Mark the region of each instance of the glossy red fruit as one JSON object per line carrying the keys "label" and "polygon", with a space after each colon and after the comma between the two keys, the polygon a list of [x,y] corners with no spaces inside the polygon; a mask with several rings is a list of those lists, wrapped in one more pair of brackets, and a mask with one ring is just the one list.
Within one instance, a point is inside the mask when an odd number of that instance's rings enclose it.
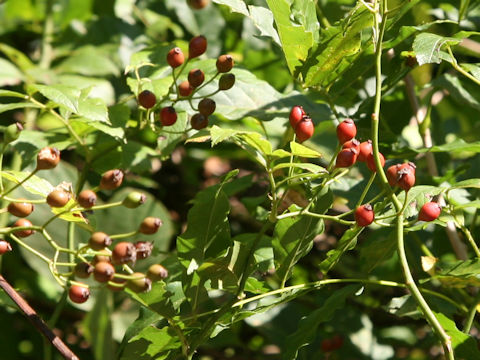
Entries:
{"label": "glossy red fruit", "polygon": [[63,207],[69,202],[70,198],[71,197],[69,193],[63,190],[56,189],[49,193],[46,199],[48,205],[52,207]]}
{"label": "glossy red fruit", "polygon": [[297,106],[292,107],[291,112],[290,110],[289,120],[290,124],[295,131],[297,125],[303,118],[306,114],[303,108],[303,107],[297,105]]}
{"label": "glossy red fruit", "polygon": [[438,218],[441,212],[441,208],[439,204],[435,202],[426,202],[419,211],[418,220],[423,221],[429,222],[434,220]]}
{"label": "glossy red fruit", "polygon": [[168,272],[166,268],[159,264],[154,264],[149,267],[149,268],[147,272],[147,277],[153,281],[159,281],[164,279],[168,277]]}
{"label": "glossy red fruit", "polygon": [[156,233],[163,224],[162,220],[160,218],[152,217],[146,217],[141,223],[139,228],[139,232],[143,234],[152,234]]}
{"label": "glossy red fruit", "polygon": [[188,3],[190,7],[197,10],[205,8],[205,7],[209,4],[210,0],[188,0]]}
{"label": "glossy red fruit", "polygon": [[164,126],[170,126],[176,123],[177,119],[177,114],[175,108],[171,106],[167,107],[165,107],[161,109],[160,114],[160,121],[163,127]]}
{"label": "glossy red fruit", "polygon": [[207,46],[207,40],[202,34],[191,39],[189,43],[189,59],[197,57],[201,55],[206,52]]}
{"label": "glossy red fruit", "polygon": [[0,255],[2,255],[10,251],[12,251],[12,248],[10,243],[4,240],[0,240]]}
{"label": "glossy red fruit", "polygon": [[37,170],[46,170],[51,169],[56,167],[60,160],[60,152],[58,149],[50,147],[46,147],[42,149],[41,149],[37,156]]}
{"label": "glossy red fruit", "polygon": [[201,100],[198,105],[198,109],[201,114],[208,117],[210,115],[214,113],[216,108],[216,104],[215,101],[209,98],[205,98]]}
{"label": "glossy red fruit", "polygon": [[301,143],[311,138],[314,132],[314,125],[310,117],[306,116],[304,116],[300,122],[296,125],[295,132],[297,141]]}
{"label": "glossy red fruit", "polygon": [[153,248],[153,243],[149,242],[141,241],[139,241],[134,244],[136,249],[136,255],[137,259],[141,260],[146,258],[150,256],[152,252]]}
{"label": "glossy red fruit", "polygon": [[124,175],[123,171],[118,169],[112,169],[114,170],[110,170],[103,174],[100,184],[100,188],[104,190],[112,190],[117,188],[120,187],[123,181]]}
{"label": "glossy red fruit", "polygon": [[224,74],[220,77],[218,86],[219,90],[220,90],[224,91],[229,89],[232,88],[235,83],[235,75],[230,73],[226,74]]}
{"label": "glossy red fruit", "polygon": [[137,272],[137,273],[132,274],[132,279],[128,280],[127,285],[128,288],[133,291],[137,293],[143,292],[147,292],[151,290],[151,280],[145,276],[145,274]]}
{"label": "glossy red fruit", "polygon": [[234,61],[232,56],[227,54],[228,55],[220,55],[217,59],[216,63],[216,67],[219,73],[226,73],[230,71],[233,67],[234,65]]}
{"label": "glossy red fruit", "polygon": [[86,262],[80,262],[75,265],[74,269],[74,273],[76,277],[81,278],[87,278],[93,273],[94,269],[94,267],[90,264]]}
{"label": "glossy red fruit", "polygon": [[183,53],[181,49],[177,47],[175,47],[168,52],[167,57],[167,62],[172,68],[176,68],[180,66],[184,63],[185,58]]}
{"label": "glossy red fruit", "polygon": [[80,192],[77,199],[78,204],[84,208],[88,209],[94,206],[96,202],[97,198],[97,196],[95,192],[87,189]]}
{"label": "glossy red fruit", "polygon": [[111,245],[112,244],[112,240],[106,233],[102,232],[94,232],[89,239],[88,243],[90,248],[96,251],[102,250],[103,249]]}
{"label": "glossy red fruit", "polygon": [[115,264],[126,264],[130,262],[134,263],[136,260],[137,251],[135,245],[129,242],[118,242],[115,246],[112,252],[112,262]]}
{"label": "glossy red fruit", "polygon": [[338,141],[339,139],[340,144],[343,144],[348,141],[352,139],[356,136],[357,132],[356,126],[353,120],[348,118],[347,118],[338,125],[336,130]]}
{"label": "glossy red fruit", "polygon": [[85,302],[89,299],[90,293],[89,288],[85,285],[72,285],[69,289],[69,297],[72,302],[80,304]]}
{"label": "glossy red fruit", "polygon": [[371,140],[367,140],[367,141],[360,143],[360,148],[358,158],[357,160],[363,162],[365,162],[367,159],[368,155],[372,153],[373,151],[372,141]]}
{"label": "glossy red fruit", "polygon": [[188,81],[193,88],[195,88],[201,85],[203,82],[205,78],[205,76],[202,70],[198,69],[193,69],[189,72],[188,77]]}
{"label": "glossy red fruit", "polygon": [[193,88],[187,80],[185,80],[179,84],[178,88],[180,96],[184,97],[188,97],[192,92],[194,88]]}
{"label": "glossy red fruit", "polygon": [[113,279],[115,273],[115,269],[111,263],[106,261],[103,261],[96,263],[94,269],[93,274],[96,281],[103,283],[109,281]]}
{"label": "glossy red fruit", "polygon": [[191,123],[192,128],[196,130],[200,130],[207,127],[208,125],[208,117],[205,116],[199,113],[193,115],[190,121]]}
{"label": "glossy red fruit", "polygon": [[[34,208],[34,205],[30,203],[24,202],[12,202],[8,205],[7,209],[9,213],[15,216],[20,217],[25,217],[29,215],[33,212]],[[26,200],[24,199],[17,199],[20,200]]]}
{"label": "glossy red fruit", "polygon": [[386,175],[389,185],[392,187],[396,186],[398,183],[398,176],[399,164],[397,164],[390,166],[386,171]]}
{"label": "glossy red fruit", "polygon": [[415,173],[415,165],[412,163],[406,163],[400,165],[397,172],[397,182],[399,187],[404,190],[407,191],[412,187],[414,186],[416,180]]}
{"label": "glossy red fruit", "polygon": [[373,209],[371,205],[370,204],[366,204],[361,206],[360,206],[356,209],[354,214],[355,220],[358,226],[363,227],[370,225],[374,220],[375,217]]}
{"label": "glossy red fruit", "polygon": [[[366,163],[367,163],[367,167],[373,172],[375,172],[377,171],[374,157],[372,152],[367,158]],[[382,168],[385,164],[385,159],[383,155],[384,154],[379,153],[380,162],[382,166]]]}
{"label": "glossy red fruit", "polygon": [[357,154],[358,155],[360,151],[360,142],[356,139],[352,139],[346,142],[342,145],[342,149],[347,149],[351,148],[356,150]]}
{"label": "glossy red fruit", "polygon": [[350,167],[355,164],[358,155],[357,151],[353,148],[347,148],[340,151],[337,156],[336,161],[335,167],[338,168],[346,168]]}
{"label": "glossy red fruit", "polygon": [[155,94],[148,90],[143,90],[138,96],[138,103],[142,106],[147,109],[154,107],[156,103],[156,98]]}
{"label": "glossy red fruit", "polygon": [[[28,220],[26,219],[19,219],[11,226],[14,227],[30,227],[34,225]],[[18,230],[14,232],[14,236],[15,235],[19,237],[27,237],[33,234],[34,232],[34,230],[26,229],[22,229],[24,230]]]}

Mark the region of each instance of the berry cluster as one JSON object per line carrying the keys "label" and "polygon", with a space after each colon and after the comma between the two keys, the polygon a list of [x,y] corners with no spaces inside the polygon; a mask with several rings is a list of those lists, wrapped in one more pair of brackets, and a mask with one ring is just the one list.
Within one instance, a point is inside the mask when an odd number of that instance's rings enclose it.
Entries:
{"label": "berry cluster", "polygon": [[[72,278],[72,274],[77,278],[86,279],[92,274],[94,279],[100,283],[106,283],[111,290],[120,290],[126,287],[135,292],[146,291],[150,289],[152,281],[158,281],[168,277],[168,271],[160,264],[151,265],[146,274],[135,272],[130,268],[139,260],[143,260],[151,255],[154,246],[151,242],[139,241],[135,243],[121,241],[113,245],[114,240],[139,234],[152,235],[156,233],[162,225],[162,219],[150,216],[145,218],[134,232],[123,234],[109,235],[100,231],[93,231],[86,246],[81,246],[76,250],[63,248],[54,242],[46,230],[46,226],[54,219],[63,214],[79,214],[83,211],[99,210],[115,206],[123,206],[133,209],[145,203],[146,199],[144,194],[137,192],[130,193],[123,201],[116,203],[97,205],[97,190],[115,190],[121,186],[124,178],[124,172],[119,169],[113,169],[104,173],[98,186],[92,189],[85,189],[76,196],[70,189],[62,184],[58,186],[47,195],[44,201],[53,209],[58,209],[53,217],[40,226],[35,226],[26,218],[35,210],[34,203],[44,202],[40,200],[17,199],[7,198],[6,195],[22,184],[40,170],[54,169],[60,161],[60,151],[54,148],[46,147],[38,152],[36,168],[32,173],[14,187],[1,193],[1,198],[10,201],[6,209],[11,215],[19,218],[3,233],[19,244],[24,245],[22,238],[28,237],[37,231],[48,240],[51,245],[56,249],[57,253],[64,252],[73,255],[76,262],[58,264],[55,256],[55,260],[48,260],[43,254],[35,253],[49,263],[49,267],[54,277],[62,286],[69,287],[69,297],[73,302],[82,303],[88,299],[90,293],[88,284],[76,282]],[[12,250],[10,243],[4,240],[0,240],[0,255]],[[57,270],[57,266],[67,266],[73,268],[71,273],[62,273]]]}
{"label": "berry cluster", "polygon": [[[194,37],[190,40],[189,45],[188,57],[187,58],[179,47],[172,48],[167,55],[166,60],[172,70],[174,84],[170,89],[174,89],[173,99],[169,93],[157,103],[156,95],[148,90],[144,90],[139,93],[137,99],[139,104],[144,108],[148,110],[154,110],[158,107],[162,106],[158,113],[158,120],[163,127],[175,125],[177,118],[177,113],[174,106],[177,101],[187,100],[191,108],[196,112],[190,119],[191,128],[198,130],[202,129],[208,126],[209,118],[216,110],[216,102],[209,97],[220,91],[224,91],[232,88],[235,82],[235,75],[230,72],[234,65],[234,61],[231,55],[225,54],[218,57],[216,63],[217,73],[210,79],[206,81],[204,72],[200,68],[195,68],[189,71],[187,79],[177,84],[177,80],[180,76],[185,68],[188,62],[204,54],[207,48],[207,39],[202,35]],[[219,75],[218,89],[211,94],[199,97],[193,97],[202,87],[211,82]],[[196,108],[192,102],[193,99],[201,99]],[[165,102],[171,102],[170,106],[164,106]],[[177,68],[181,68],[178,73],[174,72]]]}
{"label": "berry cluster", "polygon": [[301,143],[311,138],[314,132],[314,125],[310,116],[304,111],[303,107],[297,105],[292,108],[289,117],[290,124],[294,130],[296,135],[296,139]]}

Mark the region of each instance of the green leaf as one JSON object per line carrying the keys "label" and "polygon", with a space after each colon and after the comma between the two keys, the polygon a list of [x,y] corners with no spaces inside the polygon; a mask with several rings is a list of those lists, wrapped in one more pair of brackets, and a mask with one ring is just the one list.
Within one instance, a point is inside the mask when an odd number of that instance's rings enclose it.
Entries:
{"label": "green leaf", "polygon": [[[44,179],[37,176],[38,175],[34,175],[31,177],[21,185],[25,190],[32,194],[39,195],[46,198],[49,193],[54,190],[54,186]],[[2,171],[2,177],[16,184],[20,183],[25,178],[31,174],[29,172],[9,171]]]}
{"label": "green leaf", "polygon": [[178,112],[177,115],[177,122],[173,125],[168,127],[165,132],[161,132],[157,140],[157,149],[160,153],[161,160],[168,159],[178,143],[180,143],[185,137],[184,133],[188,125],[188,118],[186,112]]}
{"label": "green leaf", "polygon": [[102,99],[96,98],[86,98],[82,97],[78,103],[78,115],[82,116],[88,119],[109,124],[110,122],[108,116],[108,111],[105,103]]}
{"label": "green leaf", "polygon": [[108,52],[98,47],[88,45],[75,50],[72,54],[59,64],[54,70],[65,73],[80,74],[87,76],[105,76],[110,75],[119,76],[119,70],[113,61],[108,56]]}
{"label": "green leaf", "polygon": [[470,73],[478,80],[480,80],[480,64],[461,63],[460,66],[465,70]]}
{"label": "green leaf", "polygon": [[480,351],[478,348],[476,339],[458,330],[454,321],[445,316],[443,313],[435,313],[436,317],[451,339],[453,348],[457,359],[464,359],[464,360],[480,358]]}
{"label": "green leaf", "polygon": [[105,288],[100,290],[101,293],[97,296],[94,307],[88,312],[83,322],[83,326],[86,339],[92,344],[93,353],[96,360],[114,360],[114,356],[112,334],[112,329],[110,319],[112,306],[113,306],[110,292]]}
{"label": "green leaf", "polygon": [[181,348],[181,344],[178,336],[170,325],[160,328],[151,325],[144,328],[135,336],[130,339],[123,352],[121,359],[125,360],[130,359],[138,359],[142,360],[153,359],[163,359],[158,356],[170,350],[176,350]]}
{"label": "green leaf", "polygon": [[64,85],[51,85],[49,86],[37,84],[34,84],[29,86],[31,87],[39,92],[48,99],[60,106],[73,113],[78,113],[79,109],[78,99],[79,99],[81,95],[81,91],[79,89],[71,87]]}
{"label": "green leaf", "polygon": [[296,360],[299,349],[313,342],[317,333],[317,329],[321,323],[331,321],[336,311],[344,307],[347,298],[354,295],[362,286],[356,285],[350,285],[334,292],[324,303],[321,307],[315,310],[305,317],[300,320],[297,330],[287,338],[282,353],[282,360]]}
{"label": "green leaf", "polygon": [[368,243],[362,245],[360,252],[360,258],[364,261],[367,271],[370,272],[376,267],[386,260],[392,257],[395,252],[396,248],[396,237],[395,232],[388,231],[388,235],[383,232],[379,235],[370,237]]}
{"label": "green leaf", "polygon": [[6,111],[24,108],[37,108],[41,107],[33,103],[25,102],[17,102],[19,103],[0,104],[0,113],[6,112]]}
{"label": "green leaf", "polygon": [[470,106],[476,110],[480,110],[480,98],[476,91],[479,85],[473,84],[470,80],[458,77],[446,73],[431,82],[436,88],[448,91],[449,94],[458,104]]}
{"label": "green leaf", "polygon": [[8,90],[0,89],[0,97],[15,97],[25,99],[26,97],[26,95],[18,92]]}
{"label": "green leaf", "polygon": [[452,46],[460,43],[461,39],[458,39],[450,37],[443,37],[435,34],[429,33],[422,33],[417,35],[413,43],[413,50],[416,54],[416,57],[419,65],[430,63],[439,63],[443,60],[450,60],[450,55],[443,51],[442,47],[446,45]]}
{"label": "green leaf", "polygon": [[277,165],[272,169],[274,171],[285,168],[291,168],[289,167],[296,168],[306,170],[312,173],[317,174],[327,174],[327,170],[324,168],[318,165],[310,163],[281,163]]}
{"label": "green leaf", "polygon": [[335,266],[338,262],[343,254],[347,251],[354,249],[357,243],[357,238],[359,234],[363,231],[364,227],[358,227],[356,226],[346,231],[339,241],[336,249],[330,250],[327,254],[327,258],[320,263],[320,267],[321,271],[325,274]]}
{"label": "green leaf", "polygon": [[24,76],[17,67],[10,62],[0,57],[0,86],[11,86],[18,85],[25,80]]}
{"label": "green leaf", "polygon": [[439,271],[437,271],[436,277],[441,281],[444,286],[455,287],[480,286],[480,259],[471,260],[459,261],[449,266],[443,268]]}
{"label": "green leaf", "polygon": [[290,141],[290,146],[292,154],[297,156],[309,158],[319,158],[323,156],[318,152],[303,145],[292,141],[291,143]]}
{"label": "green leaf", "polygon": [[456,183],[451,186],[452,189],[465,188],[480,188],[480,178],[473,178],[471,179],[470,179],[462,181]]}

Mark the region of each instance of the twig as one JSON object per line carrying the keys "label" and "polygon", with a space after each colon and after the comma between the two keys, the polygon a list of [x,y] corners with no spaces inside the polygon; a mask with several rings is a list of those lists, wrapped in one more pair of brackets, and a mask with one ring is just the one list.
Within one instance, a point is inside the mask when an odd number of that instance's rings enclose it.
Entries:
{"label": "twig", "polygon": [[20,309],[25,315],[32,323],[51,343],[60,353],[65,359],[72,360],[79,360],[78,356],[76,356],[64,342],[56,335],[53,332],[46,324],[38,315],[35,311],[5,279],[1,274],[0,276],[0,286],[5,292],[17,305]]}

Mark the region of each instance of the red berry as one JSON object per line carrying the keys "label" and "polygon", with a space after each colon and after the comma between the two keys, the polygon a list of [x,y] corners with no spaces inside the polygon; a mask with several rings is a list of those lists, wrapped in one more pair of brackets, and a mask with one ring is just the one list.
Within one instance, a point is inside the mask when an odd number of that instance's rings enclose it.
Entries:
{"label": "red berry", "polygon": [[58,190],[54,190],[48,194],[46,200],[49,206],[54,207],[63,207],[69,202],[70,198],[70,194],[66,191],[57,189]]}
{"label": "red berry", "polygon": [[180,96],[187,97],[191,94],[194,88],[193,88],[187,80],[185,80],[179,84],[178,88]]}
{"label": "red berry", "polygon": [[289,117],[290,124],[295,131],[297,125],[303,118],[306,114],[303,108],[302,107],[297,105],[298,106],[295,106],[291,109]]}
{"label": "red berry", "polygon": [[0,255],[2,255],[12,250],[10,243],[4,240],[0,240]]}
{"label": "red berry", "polygon": [[142,106],[147,109],[154,107],[156,103],[156,99],[155,94],[148,90],[143,90],[138,96],[138,103]]}
{"label": "red berry", "polygon": [[170,126],[176,123],[177,119],[177,114],[175,108],[171,106],[163,108],[162,108],[160,112],[160,121],[162,124],[162,126]]}
{"label": "red berry", "polygon": [[[30,203],[24,202],[11,202],[8,206],[8,212],[13,215],[19,217],[25,217],[29,215],[33,212],[34,208],[34,205]],[[17,199],[20,200],[26,200],[24,199]]]}
{"label": "red berry", "polygon": [[84,208],[90,208],[94,206],[96,202],[97,198],[97,196],[95,192],[91,190],[84,190],[79,193],[77,200],[78,204]]}
{"label": "red berry", "polygon": [[104,190],[112,190],[117,188],[120,187],[123,181],[124,174],[121,170],[117,169],[113,169],[115,170],[110,170],[108,171],[102,176],[100,184],[100,188]]}
{"label": "red berry", "polygon": [[58,149],[50,147],[46,147],[42,149],[41,149],[37,156],[37,170],[44,170],[51,169],[56,167],[60,160],[60,152]]}
{"label": "red berry", "polygon": [[424,204],[420,210],[418,217],[418,220],[423,221],[429,222],[434,220],[438,218],[441,212],[441,208],[439,204],[435,202],[429,202]]}
{"label": "red berry", "polygon": [[220,55],[217,60],[216,63],[216,67],[219,73],[226,73],[230,71],[232,69],[234,65],[234,61],[231,55]]}
{"label": "red berry", "polygon": [[389,185],[392,187],[396,186],[398,183],[398,176],[399,164],[398,164],[388,167],[388,169],[386,171],[386,175]]}
{"label": "red berry", "polygon": [[336,350],[342,347],[344,342],[343,337],[339,335],[336,335],[331,338],[322,340],[321,345],[322,351],[325,352],[331,352]]}
{"label": "red berry", "polygon": [[134,244],[129,242],[118,242],[115,246],[112,252],[112,262],[115,264],[125,264],[130,262],[134,263],[136,260],[136,256],[137,252],[136,248]]}
{"label": "red berry", "polygon": [[219,90],[223,90],[222,91],[232,88],[235,83],[235,75],[230,73],[226,74],[224,74],[220,77],[218,86]]}
{"label": "red berry", "polygon": [[375,217],[373,209],[371,205],[370,204],[366,204],[361,206],[360,206],[356,209],[354,214],[355,220],[358,226],[363,227],[370,225],[374,220]]}
{"label": "red berry", "polygon": [[297,141],[301,143],[311,138],[314,132],[314,125],[310,117],[306,116],[304,116],[300,122],[297,125],[295,129],[296,137]]}
{"label": "red berry", "polygon": [[338,168],[346,168],[350,167],[355,164],[358,155],[357,151],[353,148],[347,148],[340,151],[337,156],[335,166]]}
{"label": "red berry", "polygon": [[205,78],[203,71],[199,69],[193,69],[189,72],[188,77],[188,81],[193,88],[195,88],[201,85],[203,82]]}
{"label": "red berry", "polygon": [[72,285],[69,289],[69,297],[72,302],[80,304],[86,302],[88,299],[90,295],[89,288],[85,285]]}
{"label": "red berry", "polygon": [[160,218],[152,217],[146,217],[141,223],[139,228],[139,232],[143,234],[153,234],[157,232],[158,230],[163,224],[162,220]]}
{"label": "red berry", "polygon": [[[11,226],[14,227],[30,227],[34,225],[28,220],[26,219],[19,219]],[[34,232],[34,230],[28,229],[24,229],[22,230],[18,230],[14,232],[14,236],[15,235],[19,237],[27,237],[33,234]]]}
{"label": "red berry", "polygon": [[208,117],[205,116],[199,113],[193,115],[190,121],[191,123],[192,128],[196,130],[200,130],[207,127],[208,125]]}
{"label": "red berry", "polygon": [[216,108],[216,104],[215,101],[209,98],[205,98],[201,100],[198,105],[198,109],[201,114],[205,116],[208,116],[214,113]]}
{"label": "red berry", "polygon": [[352,139],[356,136],[357,131],[356,126],[353,120],[348,118],[342,122],[338,125],[336,130],[338,141],[339,139],[340,144],[343,144],[348,141]]}
{"label": "red berry", "polygon": [[207,44],[207,39],[202,35],[194,37],[190,40],[189,45],[189,59],[194,58],[199,56],[206,52]]}
{"label": "red berry", "polygon": [[[374,157],[372,152],[367,158],[366,163],[367,163],[367,167],[373,172],[375,172],[377,171]],[[383,155],[384,154],[379,153],[380,162],[382,166],[382,168],[385,164],[385,159]]]}
{"label": "red berry", "polygon": [[397,172],[398,180],[397,182],[399,187],[404,190],[407,191],[415,184],[415,165],[412,163],[407,163],[399,166],[399,168]]}
{"label": "red berry", "polygon": [[115,269],[111,263],[106,261],[102,261],[95,264],[94,270],[93,272],[95,280],[102,283],[107,282],[113,279],[115,273]]}
{"label": "red berry", "polygon": [[180,66],[184,63],[184,55],[180,48],[176,47],[175,47],[168,52],[167,57],[167,61],[169,65],[173,68],[176,68]]}
{"label": "red berry", "polygon": [[159,264],[154,264],[149,267],[149,268],[147,272],[147,277],[153,281],[159,281],[164,279],[168,276],[168,272],[166,268]]}
{"label": "red berry", "polygon": [[101,250],[111,245],[112,244],[112,240],[106,233],[102,232],[94,232],[89,239],[88,243],[90,248],[96,251]]}
{"label": "red berry", "polygon": [[351,148],[356,150],[358,155],[360,151],[360,142],[356,139],[355,138],[346,142],[342,145],[342,149],[347,149]]}
{"label": "red berry", "polygon": [[365,162],[369,154],[373,152],[373,148],[371,139],[361,143],[360,145],[360,149],[358,157],[358,161]]}

